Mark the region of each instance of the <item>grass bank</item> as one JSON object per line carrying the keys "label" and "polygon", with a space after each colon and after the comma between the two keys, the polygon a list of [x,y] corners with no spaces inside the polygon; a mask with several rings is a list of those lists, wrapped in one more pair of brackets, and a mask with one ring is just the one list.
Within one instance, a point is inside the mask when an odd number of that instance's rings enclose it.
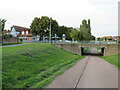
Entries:
{"label": "grass bank", "polygon": [[34,88],[41,88],[45,86],[49,83],[57,76],[64,72],[67,69],[72,66],[79,60],[85,57],[77,55],[61,50],[63,49],[58,48],[51,44],[37,43],[32,43],[34,44],[29,44],[20,46],[10,47],[4,47],[2,48],[3,52],[2,65],[2,86],[4,88],[29,88],[27,87]]}
{"label": "grass bank", "polygon": [[114,65],[120,69],[120,62],[117,60],[120,58],[120,54],[116,54],[118,55],[105,56],[101,56],[101,58],[102,58],[108,62]]}

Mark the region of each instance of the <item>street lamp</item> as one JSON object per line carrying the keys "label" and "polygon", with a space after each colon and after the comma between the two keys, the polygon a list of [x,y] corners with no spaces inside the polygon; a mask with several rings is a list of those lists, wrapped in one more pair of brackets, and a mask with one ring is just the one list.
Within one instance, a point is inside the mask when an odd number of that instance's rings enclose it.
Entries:
{"label": "street lamp", "polygon": [[50,28],[49,39],[49,43],[51,43],[51,19],[53,18],[50,18]]}

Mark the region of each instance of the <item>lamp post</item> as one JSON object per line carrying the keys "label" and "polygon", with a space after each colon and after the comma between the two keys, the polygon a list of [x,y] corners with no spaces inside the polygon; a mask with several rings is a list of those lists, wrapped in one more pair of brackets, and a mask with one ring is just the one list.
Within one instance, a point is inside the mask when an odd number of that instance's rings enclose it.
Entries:
{"label": "lamp post", "polygon": [[51,17],[50,19],[50,28],[49,39],[49,43],[51,43]]}

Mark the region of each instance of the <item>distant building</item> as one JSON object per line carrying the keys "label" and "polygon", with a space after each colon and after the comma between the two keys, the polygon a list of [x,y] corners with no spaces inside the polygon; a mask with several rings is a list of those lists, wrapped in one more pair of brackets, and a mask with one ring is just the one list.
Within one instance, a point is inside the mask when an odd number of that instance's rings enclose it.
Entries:
{"label": "distant building", "polygon": [[32,40],[33,39],[33,35],[34,34],[30,33],[30,29],[28,28],[23,27],[19,26],[13,25],[11,28],[10,34],[14,37],[19,37],[19,39],[22,38],[24,40]]}
{"label": "distant building", "polygon": [[120,36],[105,36],[103,37],[98,37],[98,40],[103,40],[104,41],[108,40],[115,41],[120,41]]}
{"label": "distant building", "polygon": [[119,41],[120,40],[120,36],[113,36],[113,40],[115,41]]}
{"label": "distant building", "polygon": [[103,40],[112,40],[114,38],[111,36],[105,36],[104,35]]}

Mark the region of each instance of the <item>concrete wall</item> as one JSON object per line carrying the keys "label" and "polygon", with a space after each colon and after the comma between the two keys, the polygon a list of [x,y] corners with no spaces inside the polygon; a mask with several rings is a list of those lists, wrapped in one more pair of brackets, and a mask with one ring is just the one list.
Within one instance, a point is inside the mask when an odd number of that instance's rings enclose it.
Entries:
{"label": "concrete wall", "polygon": [[81,51],[78,44],[55,44],[55,46],[61,48],[66,51],[71,52],[75,54],[81,55],[80,52]]}
{"label": "concrete wall", "polygon": [[118,52],[120,49],[118,47],[119,45],[120,47],[120,45],[116,44],[111,44],[113,45],[108,44],[110,45],[107,45],[105,49],[105,53],[104,56],[107,56],[116,54],[120,53]]}
{"label": "concrete wall", "polygon": [[104,46],[104,56],[107,56],[116,54],[120,53],[119,50],[120,52],[120,45],[116,44],[55,44],[55,46],[61,48],[66,51],[71,52],[75,54],[81,55],[81,48],[84,47],[102,47],[103,48]]}
{"label": "concrete wall", "polygon": [[18,43],[19,41],[17,38],[13,37],[14,38],[2,39],[2,44],[7,44],[14,43]]}

